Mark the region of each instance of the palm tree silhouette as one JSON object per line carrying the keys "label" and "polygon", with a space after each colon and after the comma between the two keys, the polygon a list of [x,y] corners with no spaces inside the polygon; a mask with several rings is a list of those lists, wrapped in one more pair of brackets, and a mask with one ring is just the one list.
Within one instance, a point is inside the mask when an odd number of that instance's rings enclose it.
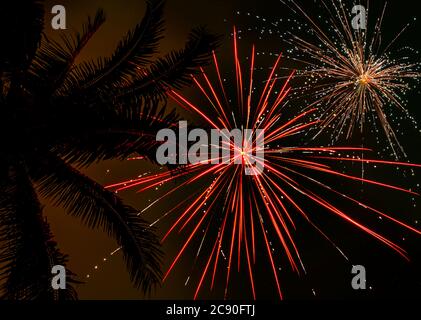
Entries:
{"label": "palm tree silhouette", "polygon": [[184,49],[153,60],[163,32],[163,0],[148,0],[146,14],[139,24],[124,37],[111,57],[76,65],[76,58],[105,20],[104,11],[98,10],[94,18],[89,17],[81,32],[57,42],[43,37],[44,20],[44,6],[41,0],[21,0],[0,6],[0,36],[4,45],[0,51],[0,137],[1,141],[0,174],[0,291],[4,299],[70,299],[78,297],[71,284],[76,282],[74,275],[67,270],[68,284],[66,290],[52,290],[51,285],[51,269],[53,265],[65,265],[69,259],[57,249],[37,196],[42,195],[74,216],[79,217],[84,224],[92,228],[101,228],[116,239],[122,250],[129,274],[134,285],[147,294],[161,279],[160,263],[161,255],[159,242],[147,222],[138,216],[138,211],[126,205],[114,194],[80,172],[78,168],[106,159],[123,159],[134,153],[154,159],[156,145],[155,136],[157,131],[174,123],[178,116],[174,113],[165,111],[166,90],[182,87],[189,83],[191,74],[208,62],[218,39],[201,28],[192,30]]}

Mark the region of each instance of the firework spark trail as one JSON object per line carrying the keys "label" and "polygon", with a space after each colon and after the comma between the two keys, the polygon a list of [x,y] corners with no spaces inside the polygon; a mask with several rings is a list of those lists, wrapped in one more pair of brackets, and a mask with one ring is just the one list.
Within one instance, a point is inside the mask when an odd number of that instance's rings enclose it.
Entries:
{"label": "firework spark trail", "polygon": [[[363,132],[369,115],[373,115],[374,121],[378,121],[385,134],[392,151],[397,159],[406,155],[389,120],[388,109],[392,105],[400,109],[408,116],[409,112],[405,107],[405,94],[412,89],[410,82],[414,80],[418,82],[421,74],[419,61],[415,63],[409,62],[409,57],[391,58],[394,53],[390,49],[410,24],[406,25],[391,42],[382,47],[382,26],[386,9],[385,5],[372,30],[352,29],[351,22],[353,17],[345,7],[344,2],[335,0],[330,1],[320,0],[321,6],[326,13],[324,23],[310,16],[296,0],[279,0],[296,14],[303,17],[307,23],[303,29],[308,30],[312,37],[310,41],[292,32],[287,32],[289,39],[285,41],[292,45],[294,52],[299,58],[292,58],[306,67],[298,73],[310,83],[301,89],[315,98],[309,107],[317,106],[321,111],[321,125],[315,137],[326,131],[330,131],[332,139],[336,142],[344,134],[349,139],[357,129]],[[368,0],[367,2],[367,16],[368,20]]]}
{"label": "firework spark trail", "polygon": [[[131,188],[138,188],[139,192],[150,190],[170,181],[184,180],[158,199],[155,203],[195,182],[202,181],[205,187],[169,211],[181,211],[163,238],[163,242],[174,232],[187,232],[187,237],[164,276],[165,281],[188,248],[198,237],[200,243],[196,256],[206,251],[203,247],[205,242],[209,242],[209,254],[206,259],[194,295],[197,299],[207,276],[211,277],[211,291],[214,287],[221,254],[227,266],[225,281],[225,297],[227,296],[232,273],[236,268],[239,272],[241,264],[244,260],[253,297],[256,297],[254,266],[256,259],[256,239],[260,234],[270,264],[279,297],[283,297],[277,266],[280,262],[274,254],[268,231],[273,232],[292,270],[298,273],[306,271],[294,238],[296,227],[293,214],[298,213],[327,240],[347,259],[343,252],[317,225],[307,213],[305,206],[299,201],[302,197],[373,237],[407,259],[405,250],[373,229],[363,224],[332,203],[327,195],[321,195],[313,185],[326,189],[334,199],[341,198],[383,217],[405,229],[420,235],[420,231],[389,215],[369,206],[323,182],[311,174],[330,176],[343,180],[363,182],[369,185],[413,195],[413,191],[401,187],[338,172],[329,162],[337,163],[344,159],[343,153],[364,152],[367,148],[287,146],[288,137],[304,134],[321,123],[310,119],[317,109],[310,108],[287,120],[281,111],[285,105],[291,76],[281,85],[274,75],[281,58],[277,59],[260,95],[256,96],[253,84],[253,73],[255,66],[255,49],[253,45],[250,61],[249,77],[242,71],[236,33],[234,28],[234,57],[237,98],[229,103],[227,91],[223,83],[217,58],[214,53],[214,67],[218,80],[215,87],[204,69],[201,76],[193,79],[199,91],[209,103],[212,111],[210,115],[203,106],[196,105],[178,92],[171,91],[170,95],[181,107],[200,116],[211,128],[232,130],[237,124],[252,125],[253,130],[264,129],[266,137],[265,146],[265,169],[262,174],[249,176],[243,172],[252,165],[247,155],[256,153],[254,143],[242,146],[254,152],[241,152],[236,157],[242,157],[241,165],[234,163],[235,157],[214,166],[206,162],[186,165],[182,171],[160,173],[118,183],[108,186],[112,190],[121,191]],[[416,166],[411,164],[391,161],[351,159],[344,158],[349,161],[389,165]],[[232,150],[239,147],[233,144],[223,146]],[[210,226],[212,221],[218,224],[216,228]],[[254,104],[252,95],[258,103]],[[192,279],[190,274],[186,283]],[[276,92],[277,84],[281,88]],[[199,230],[205,230],[201,236]],[[212,230],[217,233],[212,237]],[[231,112],[232,118],[227,117]]]}

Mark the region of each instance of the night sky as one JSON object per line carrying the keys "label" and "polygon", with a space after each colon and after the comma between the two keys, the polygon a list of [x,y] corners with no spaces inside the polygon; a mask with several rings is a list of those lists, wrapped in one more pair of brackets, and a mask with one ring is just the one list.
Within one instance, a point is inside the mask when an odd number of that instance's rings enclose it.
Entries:
{"label": "night sky", "polygon": [[[280,280],[286,299],[342,298],[421,297],[421,238],[400,229],[395,225],[373,222],[376,229],[396,241],[408,251],[411,262],[406,261],[377,241],[339,220],[323,213],[320,209],[310,209],[310,214],[317,216],[323,228],[348,254],[350,261],[346,260],[304,222],[298,222],[296,239],[307,268],[307,274],[298,276],[285,266],[280,273]],[[61,209],[45,203],[47,216],[60,249],[70,256],[69,268],[86,284],[76,286],[80,299],[141,299],[146,298],[132,287],[122,259],[118,253],[110,259],[109,253],[117,247],[116,243],[106,235],[97,230],[90,230],[82,226],[78,220],[64,214]],[[247,0],[214,0],[210,1],[190,0],[168,0],[165,13],[165,36],[160,45],[160,53],[164,54],[173,49],[182,49],[190,28],[204,24],[213,32],[223,37],[218,54],[229,72],[232,65],[230,35],[234,24],[241,30],[261,24],[260,16],[275,20],[281,17],[288,18],[288,11],[276,0],[255,1]],[[97,8],[104,8],[107,20],[80,56],[81,61],[111,54],[121,37],[141,19],[144,13],[145,3],[141,0],[118,1],[114,0],[46,1],[46,36],[57,37],[62,31],[53,31],[49,24],[51,16],[48,12],[53,4],[62,4],[67,8],[68,30],[79,30],[88,15],[93,16]],[[404,221],[413,225],[417,218],[421,223],[420,200],[411,201],[411,197],[374,188],[366,190],[363,195],[355,185],[342,183],[341,187],[378,208],[391,212]],[[414,1],[391,0],[388,7],[383,32],[384,38],[390,39],[409,21],[412,25],[399,40],[396,47],[408,45],[417,50],[421,49],[419,21],[413,21],[418,12]],[[150,295],[154,299],[189,299],[193,297],[195,280],[200,276],[200,268],[193,269],[191,283],[184,285],[192,267],[195,250],[189,250],[165,283]],[[157,171],[158,167],[147,162],[131,161],[110,161],[99,163],[83,170],[87,174],[103,185],[137,176],[146,171]],[[244,33],[239,45],[247,51],[254,42],[261,51],[282,52],[284,48],[278,38],[266,35],[260,40],[257,32]],[[256,265],[257,297],[268,299],[277,297],[273,278],[263,260]],[[416,177],[407,177],[393,168],[389,170],[368,170],[370,177],[409,187],[415,186],[421,174],[419,169]],[[411,123],[402,119],[402,126],[408,127],[407,133],[402,141],[409,158],[413,163],[421,163],[420,133],[411,128]],[[152,201],[158,197],[161,191],[138,193],[134,189],[118,194],[126,202],[139,209],[145,208]],[[234,274],[230,287],[230,298],[252,298],[244,269],[240,274]],[[366,266],[368,286],[372,288],[365,291],[354,291],[351,287],[351,267],[354,263]],[[184,236],[173,235],[164,245],[164,272],[182,243]],[[151,222],[177,203],[177,197],[171,197],[148,210],[144,216]],[[409,96],[408,108],[417,120],[421,121],[420,93],[418,89]],[[201,298],[223,298],[223,290],[217,286],[214,292],[209,292],[207,283],[202,291]],[[158,225],[158,234],[164,234],[173,220],[169,218]],[[265,68],[273,62],[273,58],[265,57],[260,61]],[[195,94],[190,90],[184,90],[186,95]],[[384,2],[375,0],[373,7]],[[359,209],[361,214],[364,221],[364,211]],[[285,66],[290,67],[290,62],[286,61]],[[243,13],[251,12],[251,17]],[[179,194],[181,200],[184,194]],[[108,260],[103,262],[105,256]]]}

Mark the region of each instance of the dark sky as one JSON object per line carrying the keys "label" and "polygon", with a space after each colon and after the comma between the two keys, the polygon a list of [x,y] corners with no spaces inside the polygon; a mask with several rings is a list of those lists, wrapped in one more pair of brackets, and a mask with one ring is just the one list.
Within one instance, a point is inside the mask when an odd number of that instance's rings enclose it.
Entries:
{"label": "dark sky", "polygon": [[[115,242],[99,231],[88,230],[81,225],[78,220],[65,215],[60,208],[53,208],[47,203],[47,214],[56,238],[62,251],[70,255],[70,269],[77,274],[82,281],[87,280],[86,284],[77,287],[81,299],[140,299],[144,297],[131,286],[122,258],[118,253],[106,262],[101,261],[116,247]],[[165,37],[161,43],[161,52],[165,53],[172,49],[179,49],[183,47],[189,31],[193,26],[206,25],[214,32],[225,36],[226,40],[234,24],[241,26],[254,24],[254,19],[244,19],[236,14],[237,10],[274,19],[288,15],[277,0],[262,0],[258,1],[244,0],[214,0],[210,1],[190,0],[168,0],[165,16],[166,26]],[[300,242],[306,242],[303,252],[309,258],[311,275],[299,279],[292,273],[283,273],[282,279],[287,297],[300,298],[312,298],[311,288],[315,288],[320,297],[355,297],[355,293],[342,287],[350,285],[350,264],[345,262],[329,247],[309,232]],[[420,267],[420,251],[415,248],[421,248],[419,239],[407,239],[408,251],[414,255],[414,262],[409,265],[370,239],[358,234],[342,239],[345,247],[351,250],[356,261],[373,266],[376,282],[373,281],[374,292],[381,296],[386,296],[393,291],[398,295],[404,291],[417,292],[421,295],[420,277],[415,270]],[[104,8],[108,20],[81,55],[81,60],[94,58],[111,54],[120,38],[142,18],[145,7],[144,0],[127,0],[123,1],[109,0],[73,0],[60,2],[67,10],[68,28],[78,30],[88,14],[93,16],[97,8]],[[107,184],[136,176],[148,170],[157,170],[153,165],[136,162],[128,162],[108,161],[88,168],[85,172],[102,184]],[[188,299],[192,297],[194,290],[192,286],[183,286],[193,262],[187,256],[181,262],[167,282],[153,294],[151,298],[169,298]],[[399,1],[391,0],[389,4],[389,15],[385,25],[385,36],[390,36],[408,21],[412,21],[417,10],[413,1]],[[146,207],[149,202],[157,197],[157,193],[151,192],[140,194],[129,191],[120,195],[124,200],[140,209]],[[402,208],[408,215],[420,217],[419,209],[415,208],[406,199],[399,203],[399,197],[389,203],[380,194],[376,200],[389,210]],[[412,161],[421,162],[419,136],[409,136],[406,143]],[[415,48],[420,50],[419,23],[407,32],[401,40]],[[173,237],[164,247],[165,255],[164,271],[181,243]],[[175,204],[167,201],[159,204],[145,216],[151,220]],[[417,92],[410,100],[410,108],[420,120],[419,96]],[[261,288],[269,288],[262,296],[269,297],[273,296],[271,279],[261,276]],[[249,297],[241,281],[233,281],[238,286],[234,291],[234,297]],[[338,233],[354,232],[352,228],[327,222],[328,226]],[[254,41],[261,46],[267,45],[267,41],[258,41],[251,36],[240,42],[248,49]],[[227,61],[231,49],[228,42],[224,41],[220,50]],[[47,23],[46,32],[49,37],[56,37],[62,31],[53,31]],[[278,46],[280,52],[283,48],[277,40],[268,44],[271,50]],[[160,226],[159,233],[164,233],[168,224],[164,223]],[[58,2],[48,0],[47,9]],[[377,295],[368,293],[361,296],[375,297]],[[204,289],[204,297],[208,297],[207,289]],[[91,275],[89,279],[85,279],[86,273]],[[94,265],[98,265],[98,270],[94,270]],[[264,274],[264,265],[260,269]],[[304,227],[302,233],[307,231]]]}

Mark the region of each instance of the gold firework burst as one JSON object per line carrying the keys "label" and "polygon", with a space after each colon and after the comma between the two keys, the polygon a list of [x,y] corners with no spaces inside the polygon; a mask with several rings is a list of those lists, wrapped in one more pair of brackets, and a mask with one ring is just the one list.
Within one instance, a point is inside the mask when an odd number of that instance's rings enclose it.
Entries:
{"label": "gold firework burst", "polygon": [[[383,45],[381,31],[386,9],[385,5],[372,30],[366,29],[354,29],[351,22],[353,16],[343,1],[335,0],[328,2],[322,0],[321,5],[328,14],[323,25],[313,18],[296,2],[291,0],[290,7],[297,13],[305,17],[309,32],[312,36],[312,40],[307,40],[293,33],[291,43],[301,54],[299,60],[307,66],[300,74],[308,79],[314,79],[305,89],[310,89],[316,98],[311,107],[317,106],[323,110],[321,117],[321,126],[316,136],[329,129],[335,139],[345,135],[348,140],[357,128],[362,132],[370,115],[375,122],[380,124],[396,157],[405,153],[389,121],[387,108],[393,106],[400,109],[407,115],[405,96],[412,88],[411,81],[420,78],[419,63],[410,62],[410,58],[394,53],[391,49],[408,25],[388,44]],[[367,20],[369,5],[368,1],[365,6]]]}

